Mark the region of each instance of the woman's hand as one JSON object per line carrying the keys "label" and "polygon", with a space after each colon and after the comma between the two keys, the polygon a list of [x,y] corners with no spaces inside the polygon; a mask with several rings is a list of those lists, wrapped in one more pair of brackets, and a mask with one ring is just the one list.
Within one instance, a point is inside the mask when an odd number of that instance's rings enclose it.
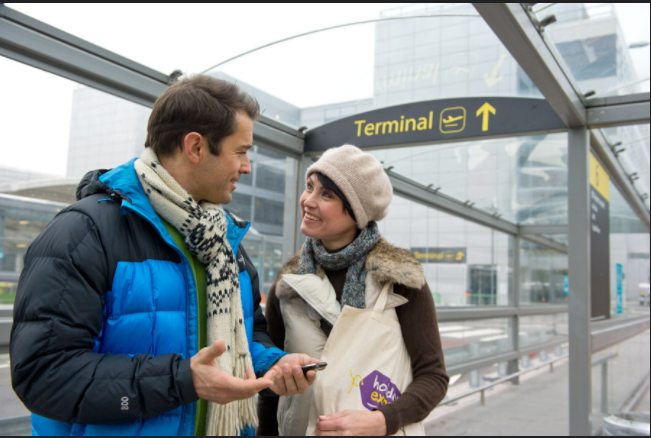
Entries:
{"label": "woman's hand", "polygon": [[382,436],[386,435],[386,421],[384,415],[379,411],[348,410],[326,416],[320,416],[317,420],[315,434],[318,436]]}

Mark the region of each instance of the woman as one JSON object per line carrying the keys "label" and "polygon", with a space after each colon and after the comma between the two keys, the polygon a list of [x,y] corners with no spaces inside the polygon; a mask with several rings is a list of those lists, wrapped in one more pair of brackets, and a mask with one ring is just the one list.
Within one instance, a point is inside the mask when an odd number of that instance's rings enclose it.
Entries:
{"label": "woman", "polygon": [[[376,222],[386,217],[392,196],[391,184],[380,163],[372,156],[351,145],[345,145],[327,151],[307,172],[306,188],[300,199],[302,217],[301,232],[308,237],[301,251],[286,263],[268,294],[266,313],[269,332],[275,344],[290,352],[302,352],[318,358],[327,350],[329,365],[316,379],[323,384],[298,397],[260,397],[258,408],[260,423],[258,435],[374,435],[390,435],[410,432],[404,427],[421,422],[444,397],[448,384],[432,296],[419,264],[408,251],[388,244],[379,234]],[[376,339],[374,330],[357,333],[351,328],[346,334],[339,330],[344,314],[351,315],[351,309],[377,309],[382,299],[380,311],[399,322],[398,335],[408,368],[399,379],[408,383],[389,392],[375,374],[359,375],[351,367],[349,381],[350,391],[363,392],[364,387],[373,391],[366,394],[368,406],[336,412],[323,412],[325,406],[346,406],[347,400],[328,400],[332,380],[323,378],[340,362],[350,360],[331,353],[354,339],[363,339],[371,345],[381,345],[383,339]],[[345,391],[336,393],[335,398],[348,400]],[[389,378],[379,373],[389,386]],[[362,360],[374,361],[373,356]]]}

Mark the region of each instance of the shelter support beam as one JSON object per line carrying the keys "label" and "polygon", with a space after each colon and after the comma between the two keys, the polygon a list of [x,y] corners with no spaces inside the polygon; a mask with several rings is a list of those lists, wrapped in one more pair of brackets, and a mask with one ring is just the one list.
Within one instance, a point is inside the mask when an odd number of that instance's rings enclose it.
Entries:
{"label": "shelter support beam", "polygon": [[568,128],[586,126],[586,116],[584,104],[570,78],[567,77],[543,37],[539,32],[522,3],[473,3],[474,7],[537,87]]}
{"label": "shelter support beam", "polygon": [[587,123],[590,128],[595,128],[650,123],[650,101],[631,103],[623,104],[587,108]]}
{"label": "shelter support beam", "polygon": [[521,235],[530,235],[534,234],[545,235],[553,235],[566,234],[568,233],[568,229],[567,225],[520,225],[520,231]]}
{"label": "shelter support beam", "polygon": [[592,434],[590,419],[591,405],[591,356],[592,352],[591,339],[590,254],[590,211],[589,188],[589,166],[590,144],[589,133],[585,127],[569,130],[568,141],[568,168],[573,170],[568,172],[569,258],[569,358],[569,398],[570,436],[588,436]]}
{"label": "shelter support beam", "polygon": [[447,213],[511,235],[518,235],[518,229],[517,225],[483,211],[469,207],[463,203],[455,199],[439,193],[423,185],[402,176],[391,171],[387,171],[391,183],[395,194],[420,204],[443,211]]}
{"label": "shelter support beam", "polygon": [[[519,335],[520,331],[520,306],[521,302],[520,287],[521,283],[520,272],[520,237],[516,236],[511,239],[511,266],[513,270],[512,279],[512,292],[511,296],[512,304],[518,313],[511,319],[511,327],[510,327],[514,351],[520,351],[520,345]],[[507,361],[507,374],[514,374],[520,371],[518,358]],[[515,385],[519,385],[519,376],[512,379],[511,383]]]}

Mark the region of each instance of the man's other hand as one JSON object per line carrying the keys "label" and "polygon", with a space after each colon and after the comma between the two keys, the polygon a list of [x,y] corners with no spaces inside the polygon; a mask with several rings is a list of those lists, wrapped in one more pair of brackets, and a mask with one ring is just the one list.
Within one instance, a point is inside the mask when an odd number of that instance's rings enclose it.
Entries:
{"label": "man's other hand", "polygon": [[256,379],[253,369],[249,368],[244,379],[234,377],[220,369],[214,360],[223,354],[226,349],[224,341],[218,340],[211,346],[201,349],[196,355],[191,358],[191,370],[195,390],[198,396],[202,399],[221,404],[226,404],[238,400],[250,398],[262,390],[273,386],[277,370],[271,368],[263,377]]}
{"label": "man's other hand", "polygon": [[298,394],[303,394],[307,389],[316,379],[317,372],[313,370],[309,371],[305,376],[300,366],[312,364],[321,363],[319,359],[312,358],[305,354],[290,354],[281,358],[271,369],[276,371],[273,384],[270,388],[276,394],[284,396],[290,396]]}

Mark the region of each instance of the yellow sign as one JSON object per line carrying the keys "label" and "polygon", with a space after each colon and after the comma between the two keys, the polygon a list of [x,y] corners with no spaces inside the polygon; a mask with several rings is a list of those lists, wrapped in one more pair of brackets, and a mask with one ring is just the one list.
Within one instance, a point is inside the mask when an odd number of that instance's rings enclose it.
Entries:
{"label": "yellow sign", "polygon": [[365,120],[355,120],[354,123],[357,128],[357,137],[364,136],[380,135],[413,131],[421,131],[429,129],[432,129],[433,115],[433,111],[430,111],[428,117],[408,118],[401,114],[400,120],[392,120],[366,123],[368,122]]}
{"label": "yellow sign", "polygon": [[440,121],[439,126],[440,132],[445,134],[461,132],[465,129],[466,119],[466,111],[464,107],[453,107],[451,108],[447,108],[442,111],[440,115]]}
{"label": "yellow sign", "polygon": [[[394,113],[391,120],[383,120],[375,122],[364,119],[360,120],[352,120],[357,137],[366,137],[386,135],[390,134],[415,133],[432,130],[435,113],[434,111],[428,111],[412,117]],[[443,134],[448,134],[459,133],[465,130],[467,126],[467,111],[465,107],[461,106],[456,106],[443,109],[439,115],[439,131]],[[476,111],[476,117],[482,116],[481,131],[485,132],[489,130],[489,123],[490,115],[496,115],[496,108],[486,101]],[[468,126],[470,131],[478,131],[479,127],[477,123],[472,123]]]}
{"label": "yellow sign", "polygon": [[605,200],[609,203],[610,183],[610,178],[608,174],[601,164],[594,155],[590,152],[590,183],[595,190],[602,195]]}
{"label": "yellow sign", "polygon": [[489,127],[489,114],[496,115],[496,109],[491,105],[487,102],[486,102],[477,110],[476,115],[478,117],[483,114],[482,125],[482,131],[488,131]]}
{"label": "yellow sign", "polygon": [[435,248],[431,247],[427,248],[423,247],[411,248],[412,253],[416,259],[422,263],[466,263],[466,248],[459,247],[457,248]]}

